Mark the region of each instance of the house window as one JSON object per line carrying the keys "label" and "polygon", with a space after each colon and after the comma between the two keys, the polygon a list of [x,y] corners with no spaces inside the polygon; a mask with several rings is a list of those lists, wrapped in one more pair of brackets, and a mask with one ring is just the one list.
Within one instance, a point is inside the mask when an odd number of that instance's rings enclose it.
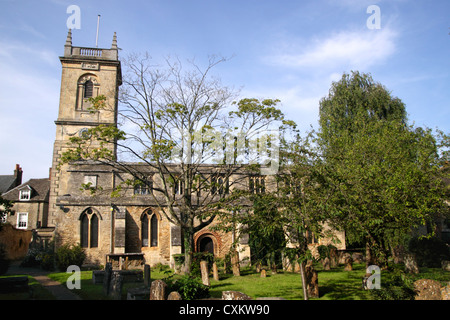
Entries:
{"label": "house window", "polygon": [[21,190],[19,193],[19,200],[25,201],[30,200],[31,196],[31,190],[29,189],[25,189],[27,190]]}
{"label": "house window", "polygon": [[249,192],[251,193],[258,194],[265,193],[265,177],[259,176],[251,176],[253,177],[249,177]]}
{"label": "house window", "polygon": [[28,221],[28,213],[18,213],[17,224],[17,228],[20,229],[27,229]]}
{"label": "house window", "polygon": [[81,216],[80,221],[81,226],[80,227],[80,242],[81,246],[87,248],[91,248],[98,247],[99,221],[98,217],[90,207],[83,212]]}
{"label": "house window", "polygon": [[92,81],[91,80],[87,80],[84,85],[84,98],[91,98],[93,95],[93,91],[94,85]]}
{"label": "house window", "polygon": [[150,211],[143,214],[141,221],[142,226],[141,227],[141,231],[142,247],[158,247],[158,216]]}

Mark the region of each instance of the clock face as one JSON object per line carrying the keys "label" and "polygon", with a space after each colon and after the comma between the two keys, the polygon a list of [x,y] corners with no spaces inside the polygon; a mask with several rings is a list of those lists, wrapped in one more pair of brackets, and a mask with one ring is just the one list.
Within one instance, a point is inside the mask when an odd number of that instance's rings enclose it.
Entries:
{"label": "clock face", "polygon": [[87,128],[82,128],[81,130],[80,128],[79,135],[82,138],[90,138],[91,134],[90,136],[89,132]]}

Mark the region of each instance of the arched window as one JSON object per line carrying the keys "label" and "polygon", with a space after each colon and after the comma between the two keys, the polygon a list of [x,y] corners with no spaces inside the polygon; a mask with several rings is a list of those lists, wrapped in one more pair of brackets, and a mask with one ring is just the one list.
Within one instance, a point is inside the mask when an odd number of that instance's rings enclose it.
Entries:
{"label": "arched window", "polygon": [[143,214],[141,218],[141,232],[142,246],[145,247],[158,247],[158,219],[157,215],[149,211]]}
{"label": "arched window", "polygon": [[141,230],[142,236],[142,246],[144,247],[148,247],[149,230],[148,226],[149,227],[148,215],[146,214],[144,214],[142,218],[142,226]]}
{"label": "arched window", "polygon": [[90,220],[90,246],[93,247],[98,247],[98,217],[94,214],[93,214]]}
{"label": "arched window", "polygon": [[151,246],[154,247],[158,246],[158,220],[155,214],[154,213],[150,221],[151,227]]}
{"label": "arched window", "polygon": [[99,222],[99,217],[95,214],[91,208],[87,208],[82,214],[80,218],[80,243],[82,247],[87,248],[91,248],[98,247]]}
{"label": "arched window", "polygon": [[93,95],[93,89],[94,85],[92,81],[91,80],[87,80],[84,85],[84,98],[91,98]]}
{"label": "arched window", "polygon": [[88,247],[89,242],[89,219],[86,213],[85,212],[82,216],[81,221],[81,246],[84,247]]}

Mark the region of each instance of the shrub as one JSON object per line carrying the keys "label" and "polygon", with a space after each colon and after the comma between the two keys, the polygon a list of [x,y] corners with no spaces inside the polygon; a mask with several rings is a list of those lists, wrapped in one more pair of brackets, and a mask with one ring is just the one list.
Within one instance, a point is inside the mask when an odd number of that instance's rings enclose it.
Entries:
{"label": "shrub", "polygon": [[190,275],[186,275],[176,281],[176,282],[172,284],[171,289],[173,291],[177,291],[181,296],[183,300],[193,300],[205,298],[209,297],[209,287],[201,283],[199,279]]}
{"label": "shrub", "polygon": [[76,265],[80,267],[83,263],[86,257],[84,250],[80,245],[72,246],[68,245],[64,245],[57,249],[56,254],[56,262],[58,269],[65,272],[70,265]]}
{"label": "shrub", "polygon": [[413,280],[407,275],[402,271],[397,269],[382,274],[381,283],[381,289],[376,289],[370,290],[370,294],[374,299],[381,300],[414,300],[416,293],[414,289]]}
{"label": "shrub", "polygon": [[415,255],[417,260],[418,265],[424,267],[433,267],[437,268],[441,267],[441,260],[450,260],[450,251],[446,244],[441,240],[437,238],[425,238],[421,239],[417,238],[412,238],[409,243],[409,251]]}

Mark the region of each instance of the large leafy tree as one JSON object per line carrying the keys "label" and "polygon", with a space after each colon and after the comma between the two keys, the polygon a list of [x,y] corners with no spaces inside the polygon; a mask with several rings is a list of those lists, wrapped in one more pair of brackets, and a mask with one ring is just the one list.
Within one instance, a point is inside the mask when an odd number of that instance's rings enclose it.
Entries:
{"label": "large leafy tree", "polygon": [[[99,126],[90,130],[85,136],[72,138],[71,147],[62,157],[63,163],[81,160],[95,160],[130,174],[133,178],[116,187],[112,194],[118,196],[124,187],[140,185],[152,189],[152,204],[158,206],[169,221],[180,227],[184,238],[185,272],[190,272],[194,247],[194,234],[212,223],[222,205],[232,193],[234,185],[239,185],[246,176],[245,163],[258,161],[250,158],[258,152],[248,152],[252,145],[252,137],[268,129],[272,124],[283,121],[283,113],[277,108],[278,100],[242,99],[236,102],[231,102],[237,93],[223,85],[220,80],[211,75],[212,69],[226,60],[212,57],[204,68],[192,62],[187,68],[178,60],[168,60],[164,67],[153,66],[149,55],[131,55],[124,63],[125,71],[120,96],[119,120],[123,126]],[[110,108],[100,96],[92,100],[93,111]],[[112,143],[118,151],[118,159],[111,147]],[[143,163],[148,166],[134,166],[133,162]],[[153,173],[153,181],[147,177]]]}
{"label": "large leafy tree", "polygon": [[414,228],[426,224],[433,227],[435,221],[432,217],[445,209],[445,198],[440,155],[436,137],[430,129],[415,128],[407,123],[405,106],[398,98],[394,97],[380,84],[373,81],[370,75],[354,72],[350,75],[345,73],[340,81],[333,83],[329,95],[320,101],[320,128],[317,141],[319,157],[315,163],[315,167],[320,177],[320,189],[323,194],[322,207],[328,217],[337,227],[344,228],[350,240],[365,242],[369,261],[376,258],[379,263],[386,264],[390,247],[400,242]]}

